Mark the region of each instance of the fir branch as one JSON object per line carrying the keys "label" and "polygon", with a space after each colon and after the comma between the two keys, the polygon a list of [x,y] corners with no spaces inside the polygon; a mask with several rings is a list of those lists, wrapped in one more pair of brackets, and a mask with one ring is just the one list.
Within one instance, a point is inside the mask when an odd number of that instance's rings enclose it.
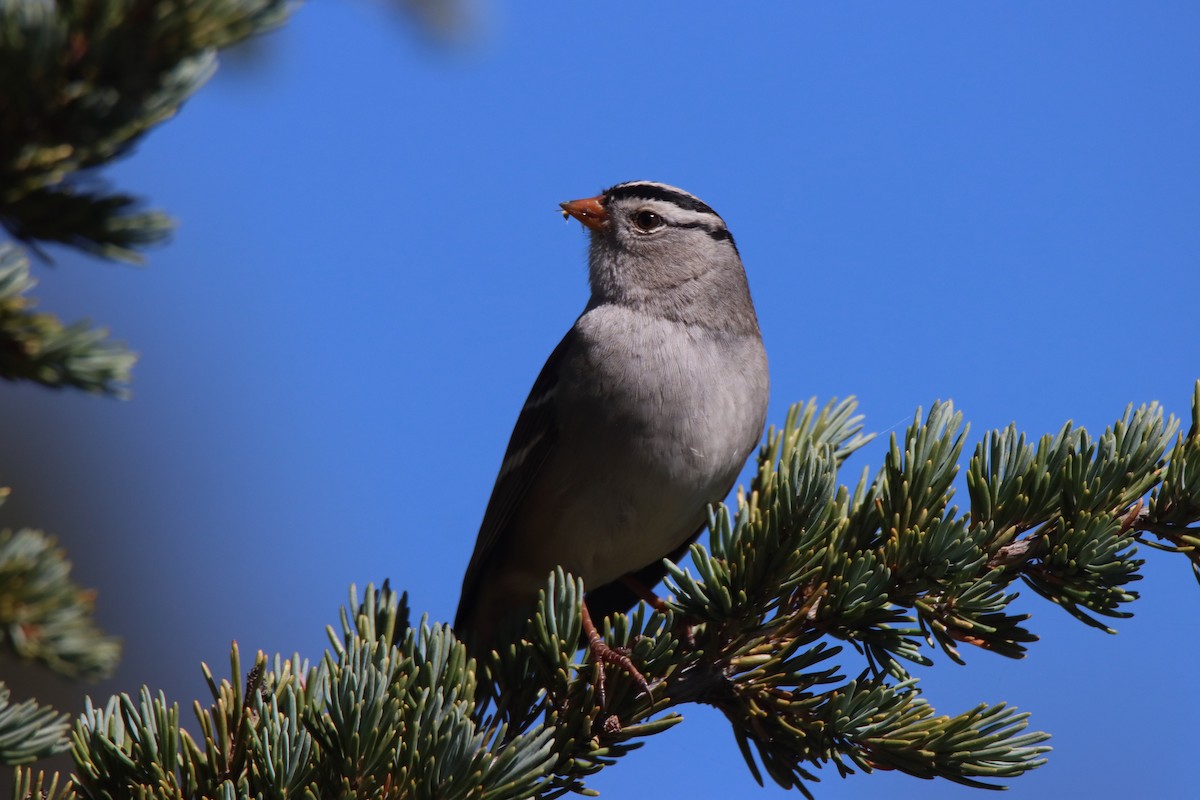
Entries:
{"label": "fir branch", "polygon": [[14,789],[11,797],[21,800],[78,800],[78,795],[74,790],[69,780],[63,780],[61,775],[57,773],[47,774],[43,771],[35,771],[24,769],[18,769],[14,777]]}
{"label": "fir branch", "polygon": [[287,17],[288,5],[284,0],[211,0],[201,4],[151,0],[106,0],[56,3],[0,0],[0,73],[9,76],[0,97],[0,222],[15,236],[31,243],[60,242],[112,259],[140,261],[137,249],[166,238],[172,226],[162,213],[140,211],[130,196],[101,189],[86,172],[128,153],[143,134],[172,115],[214,73],[217,51],[278,25]]}
{"label": "fir branch", "polygon": [[[69,791],[86,798],[142,796],[148,798],[245,796],[320,798],[343,796],[391,798],[486,798],[515,800],[535,795],[554,764],[553,727],[543,724],[527,734],[513,735],[505,728],[485,729],[471,719],[476,685],[463,648],[446,627],[422,624],[416,629],[379,628],[375,610],[396,621],[403,617],[398,598],[388,590],[377,592],[370,588],[341,639],[316,668],[294,658],[269,661],[261,652],[243,681],[237,644],[231,654],[232,678],[219,681],[204,667],[214,700],[207,708],[195,704],[199,740],[181,729],[178,706],[144,688],[138,697],[116,696],[102,709],[89,703],[72,734],[72,752],[77,765]],[[32,771],[18,773],[18,785],[33,785]]]}
{"label": "fir branch", "polygon": [[22,659],[39,663],[64,676],[93,680],[108,676],[115,666],[120,652],[118,640],[100,633],[92,618],[94,594],[75,585],[69,578],[71,566],[52,539],[37,531],[24,529],[15,532],[0,529],[0,640],[5,648]]}
{"label": "fir branch", "polygon": [[0,244],[0,377],[13,381],[28,380],[53,388],[71,387],[98,394],[122,396],[130,379],[130,371],[137,357],[120,344],[109,341],[107,330],[93,327],[86,321],[65,326],[53,315],[32,311],[33,301],[25,295],[36,283],[29,273],[29,264],[23,253],[11,245]]}
{"label": "fir branch", "polygon": [[[1187,434],[1177,438],[1167,458],[1167,465],[1160,485],[1153,490],[1147,508],[1137,507],[1132,525],[1139,534],[1139,541],[1157,548],[1184,554],[1189,558],[1195,576],[1200,582],[1200,528],[1193,524],[1200,520],[1200,380],[1193,393],[1191,423]],[[1152,534],[1157,540],[1145,539],[1143,533]]]}
{"label": "fir branch", "polygon": [[38,242],[53,242],[77,248],[96,256],[138,264],[144,260],[136,250],[164,241],[173,230],[173,222],[164,213],[138,211],[139,202],[133,197],[123,194],[108,194],[95,187],[88,189],[73,184],[64,184],[59,186],[33,189],[6,204],[0,212],[0,221],[15,237],[29,245],[40,255],[47,257],[38,246]]}
{"label": "fir branch", "polygon": [[0,682],[0,764],[11,766],[29,763],[65,750],[69,743],[66,736],[69,726],[67,716],[46,707],[39,706],[31,699],[15,705],[9,702],[10,690]]}
{"label": "fir branch", "polygon": [[[1044,763],[1046,734],[1027,730],[1027,717],[1003,703],[983,704],[951,716],[936,714],[901,663],[928,663],[934,645],[961,662],[962,643],[1018,658],[1035,637],[1009,608],[1018,579],[1091,625],[1097,615],[1124,616],[1141,563],[1133,545],[1144,539],[1195,561],[1200,505],[1200,383],[1197,387],[1192,427],[1184,437],[1156,404],[1130,411],[1096,439],[1070,425],[1032,446],[1012,428],[986,435],[968,464],[969,514],[949,505],[966,428],[949,404],[937,404],[891,443],[879,473],[850,490],[836,481],[843,458],[863,441],[852,402],[795,408],[760,450],[758,475],[734,511],[713,509],[709,547],[692,546],[692,568],[668,564],[671,599],[660,612],[645,605],[603,621],[605,641],[625,651],[652,684],[648,695],[622,670],[610,672],[604,709],[595,694],[592,664],[579,652],[583,585],[560,570],[552,575],[521,638],[476,666],[445,626],[409,625],[406,603],[386,588],[356,597],[319,665],[259,655],[245,679],[235,644],[230,679],[218,681],[205,668],[214,702],[196,706],[197,739],[179,728],[178,708],[148,690],[89,709],[71,734],[77,775],[59,793],[65,797],[200,797],[543,798],[587,792],[586,779],[683,719],[672,709],[693,702],[721,709],[753,776],[809,793],[821,765],[842,774],[885,769],[991,789]],[[25,768],[18,770],[17,789],[51,785]]]}

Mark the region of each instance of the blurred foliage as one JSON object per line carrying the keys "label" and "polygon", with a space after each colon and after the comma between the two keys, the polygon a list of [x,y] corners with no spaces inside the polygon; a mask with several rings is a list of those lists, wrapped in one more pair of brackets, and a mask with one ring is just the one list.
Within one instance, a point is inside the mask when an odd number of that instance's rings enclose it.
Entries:
{"label": "blurred foliage", "polygon": [[[106,258],[139,263],[141,249],[166,239],[173,225],[162,212],[142,210],[136,197],[109,188],[98,174],[101,167],[130,152],[143,134],[172,115],[214,73],[217,51],[282,23],[290,8],[284,0],[200,0],[182,3],[171,0],[0,0],[0,75],[4,76],[0,100],[0,225],[41,254],[40,245],[54,242]],[[105,342],[105,333],[83,324],[65,326],[49,313],[29,313],[30,302],[21,296],[32,284],[25,255],[10,244],[0,243],[0,377],[111,395],[121,395],[135,358],[121,346]]]}
{"label": "blurred foliage", "polygon": [[[130,151],[141,135],[173,114],[214,71],[217,51],[281,22],[288,6],[281,0],[205,0],[183,4],[169,0],[0,0],[0,194],[0,222],[12,235],[36,249],[40,243],[58,243],[108,258],[139,262],[137,249],[165,239],[172,225],[162,213],[139,211],[134,197],[105,189],[95,171]],[[0,531],[0,628],[5,650],[68,677],[92,679],[111,673],[120,652],[116,641],[100,633],[91,621],[92,597],[69,580],[69,564],[52,540],[36,530]],[[33,286],[27,255],[11,243],[0,243],[0,378],[113,396],[123,396],[135,358],[123,345],[109,341],[106,332],[83,321],[66,326],[51,314],[35,311],[27,293]],[[66,748],[62,717],[29,701],[10,706],[7,691],[0,684],[0,763],[20,764]]]}
{"label": "blurred foliage", "polygon": [[1036,639],[1025,616],[1008,611],[1019,580],[1087,624],[1109,630],[1099,619],[1126,617],[1141,563],[1135,548],[1141,541],[1184,556],[1196,567],[1200,493],[1200,382],[1196,385],[1188,434],[1156,404],[1131,409],[1097,438],[1070,425],[1032,445],[1013,428],[987,433],[968,461],[969,512],[950,504],[967,430],[949,403],[938,403],[890,443],[882,468],[850,489],[836,481],[844,459],[867,441],[852,401],[796,406],[759,451],[757,477],[732,510],[720,505],[711,512],[709,546],[692,546],[692,569],[669,565],[671,598],[659,612],[644,605],[604,621],[605,639],[627,653],[652,684],[648,695],[627,672],[608,666],[607,704],[598,703],[593,665],[580,656],[582,583],[559,570],[550,579],[523,637],[476,666],[447,626],[409,625],[406,601],[386,587],[357,594],[320,665],[259,654],[244,675],[236,646],[229,679],[219,681],[205,668],[213,700],[194,706],[196,736],[181,728],[178,706],[147,689],[88,709],[71,733],[76,772],[69,780],[19,768],[15,793],[51,798],[183,797],[548,798],[586,790],[585,779],[683,719],[671,709],[689,703],[706,703],[724,712],[751,773],[808,795],[818,767],[831,766],[841,775],[884,769],[991,789],[1044,763],[1046,734],[1028,731],[1026,715],[1002,703],[983,704],[949,716],[934,712],[905,663],[928,663],[935,647],[961,663],[963,644],[1016,658]]}
{"label": "blurred foliage", "polygon": [[[108,676],[116,666],[120,650],[118,641],[101,633],[92,620],[93,594],[75,585],[70,578],[71,566],[53,540],[37,530],[0,530],[0,650],[19,659],[41,665],[64,677],[93,680]],[[12,705],[9,690],[0,682],[0,764],[8,766],[24,764],[68,749],[68,717],[29,700]],[[0,504],[8,496],[8,489],[0,489]]]}
{"label": "blurred foliage", "polygon": [[[40,531],[25,529],[14,531],[4,528],[0,533],[0,646],[8,653],[22,660],[41,665],[64,677],[95,681],[111,674],[119,658],[120,646],[117,640],[102,633],[93,622],[94,593],[79,587],[70,578],[71,565],[52,539]],[[8,489],[0,491],[0,503],[8,496]]]}
{"label": "blurred foliage", "polygon": [[69,725],[68,716],[39,705],[30,699],[16,705],[9,702],[10,691],[0,683],[0,764],[11,766],[29,763],[65,750],[69,744],[67,736]]}
{"label": "blurred foliage", "polygon": [[27,257],[11,244],[0,244],[0,376],[10,381],[27,380],[52,388],[77,388],[91,393],[119,396],[124,394],[136,356],[121,344],[108,341],[106,330],[95,328],[85,321],[65,326],[53,315],[33,311],[34,301],[25,294],[37,283],[30,275]]}
{"label": "blurred foliage", "polygon": [[182,3],[171,0],[66,0],[58,2],[0,1],[0,74],[7,76],[0,98],[0,220],[15,237],[32,244],[56,241],[108,258],[139,262],[137,249],[166,238],[172,224],[162,213],[139,211],[135,197],[105,189],[89,171],[128,153],[143,133],[171,116],[214,73],[217,51],[278,24],[286,17],[287,4],[281,0],[210,0]]}

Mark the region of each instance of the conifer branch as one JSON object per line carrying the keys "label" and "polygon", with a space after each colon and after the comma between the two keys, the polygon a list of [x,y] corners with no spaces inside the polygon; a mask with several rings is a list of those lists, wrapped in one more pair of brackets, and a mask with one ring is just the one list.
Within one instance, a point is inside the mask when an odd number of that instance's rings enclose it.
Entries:
{"label": "conifer branch", "polygon": [[552,575],[523,636],[482,664],[471,663],[449,629],[422,621],[410,629],[406,601],[386,587],[356,595],[320,665],[261,655],[244,675],[235,644],[230,678],[217,681],[206,667],[213,702],[195,707],[197,737],[180,728],[178,708],[148,690],[88,709],[71,734],[76,775],[58,785],[27,768],[18,770],[18,791],[46,790],[51,800],[124,796],[197,797],[547,798],[587,792],[586,779],[681,720],[675,707],[703,702],[723,711],[753,777],[810,794],[820,766],[842,775],[884,769],[991,789],[1044,763],[1047,734],[1027,730],[1028,717],[1000,701],[944,716],[933,711],[906,663],[929,664],[935,647],[961,663],[963,644],[1018,658],[1035,639],[1026,617],[1008,611],[1018,580],[1088,624],[1126,615],[1141,564],[1134,546],[1147,537],[1195,563],[1195,528],[1200,519],[1200,383],[1187,436],[1155,405],[1130,410],[1096,439],[1070,425],[1031,446],[1012,428],[987,434],[969,459],[966,480],[972,506],[964,513],[950,503],[967,429],[949,404],[938,403],[891,442],[880,470],[851,490],[836,481],[843,459],[866,441],[852,401],[796,407],[760,449],[758,475],[733,512],[721,505],[712,511],[708,546],[693,545],[690,568],[669,564],[670,600],[661,612],[644,605],[604,621],[604,637],[627,652],[652,685],[649,695],[619,669],[607,677],[607,705],[601,709],[580,642],[583,583],[559,571]]}
{"label": "conifer branch", "polygon": [[101,256],[135,263],[141,260],[138,250],[167,237],[172,224],[162,213],[140,211],[134,197],[106,189],[89,171],[128,153],[143,134],[172,115],[214,72],[218,50],[282,23],[288,11],[284,0],[208,0],[202,3],[177,3],[164,0],[97,0],[93,2],[32,2],[0,0],[0,73],[21,79],[7,79],[0,101],[0,222],[16,237],[36,247],[39,242],[57,242]]}
{"label": "conifer branch", "polygon": [[12,381],[27,380],[52,388],[74,388],[97,394],[123,396],[130,379],[130,372],[137,357],[121,344],[110,341],[106,330],[93,327],[86,321],[65,326],[53,315],[33,311],[34,300],[25,295],[36,283],[29,273],[28,259],[19,250],[9,244],[0,244],[0,377]]}
{"label": "conifer branch", "polygon": [[68,744],[67,735],[69,724],[68,716],[39,705],[33,699],[17,704],[9,703],[10,691],[0,682],[0,764],[8,766],[27,764],[65,750]]}
{"label": "conifer branch", "polygon": [[[111,674],[119,654],[118,641],[99,632],[92,618],[94,595],[70,581],[70,564],[52,539],[37,531],[0,529],[0,648],[20,659],[42,665],[65,677],[94,680]],[[65,750],[69,746],[67,716],[29,700],[16,704],[9,703],[10,692],[0,681],[0,764],[11,766],[26,764]],[[8,489],[0,489],[0,505],[8,495]]]}
{"label": "conifer branch", "polygon": [[120,649],[118,641],[101,633],[92,619],[94,594],[73,584],[69,576],[71,566],[53,540],[38,531],[27,529],[16,530],[0,529],[0,646],[19,658],[43,665],[63,676],[88,680],[95,680],[107,676],[116,665]]}

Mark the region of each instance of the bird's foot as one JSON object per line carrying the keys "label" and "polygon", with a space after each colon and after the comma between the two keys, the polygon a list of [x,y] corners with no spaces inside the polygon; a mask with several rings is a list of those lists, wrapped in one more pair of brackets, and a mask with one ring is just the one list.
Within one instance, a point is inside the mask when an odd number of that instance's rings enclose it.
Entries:
{"label": "bird's foot", "polygon": [[612,664],[623,670],[634,680],[653,702],[653,697],[649,683],[633,663],[626,649],[613,647],[604,642],[584,603],[581,610],[584,632],[588,642],[588,650],[594,665],[594,681],[600,706],[606,709],[607,703],[604,664]]}
{"label": "bird's foot", "polygon": [[[674,612],[669,603],[660,597],[649,587],[644,584],[635,575],[629,574],[620,579],[622,583],[641,599],[657,611],[663,614]],[[676,618],[674,630],[677,637],[689,648],[694,648],[695,644],[693,629],[698,620],[690,617]]]}

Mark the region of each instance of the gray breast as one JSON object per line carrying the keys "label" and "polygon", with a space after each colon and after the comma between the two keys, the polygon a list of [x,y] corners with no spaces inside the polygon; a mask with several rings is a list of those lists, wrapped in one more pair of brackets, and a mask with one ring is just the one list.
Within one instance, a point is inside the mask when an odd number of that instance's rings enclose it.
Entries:
{"label": "gray breast", "polygon": [[[703,522],[705,505],[723,497],[758,441],[765,416],[767,391],[765,357],[758,337],[735,337],[613,306],[590,310],[578,323],[580,354],[572,374],[563,375],[558,389],[560,402],[572,409],[562,415],[561,462],[548,467],[567,471],[563,485],[578,489],[558,499],[563,543],[572,549],[559,557],[594,587],[654,561],[684,542]],[[576,534],[582,526],[591,532],[582,543]]]}

